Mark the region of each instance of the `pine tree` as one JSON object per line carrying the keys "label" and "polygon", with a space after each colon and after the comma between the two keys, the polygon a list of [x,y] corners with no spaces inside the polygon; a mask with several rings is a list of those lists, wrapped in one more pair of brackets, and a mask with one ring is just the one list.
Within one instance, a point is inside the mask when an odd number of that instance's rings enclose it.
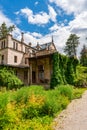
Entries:
{"label": "pine tree", "polygon": [[0,38],[7,37],[5,36],[9,33],[13,33],[12,32],[15,28],[15,26],[13,25],[9,27],[7,27],[5,22],[4,21],[0,27]]}
{"label": "pine tree", "polygon": [[64,52],[68,55],[66,56],[72,57],[76,57],[77,49],[77,48],[79,44],[79,37],[75,34],[71,34],[67,40],[64,50]]}

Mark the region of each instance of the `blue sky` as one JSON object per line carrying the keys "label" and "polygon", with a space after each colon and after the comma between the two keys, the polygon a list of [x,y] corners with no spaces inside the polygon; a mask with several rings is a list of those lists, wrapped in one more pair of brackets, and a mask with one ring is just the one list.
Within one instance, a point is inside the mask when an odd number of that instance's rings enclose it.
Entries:
{"label": "blue sky", "polygon": [[87,42],[85,39],[87,36],[87,0],[77,0],[79,1],[73,0],[30,0],[0,0],[0,25],[4,22],[6,22],[7,26],[13,25],[13,23],[16,27],[15,31],[13,33],[14,37],[15,37],[20,40],[21,36],[21,32],[24,32],[25,40],[26,43],[32,42],[32,46],[33,46],[39,42],[40,44],[48,42],[50,43],[52,35],[54,38],[54,42],[58,50],[62,52],[63,49],[66,41],[70,34],[71,33],[76,33],[79,37],[80,35],[80,45],[78,49],[78,53],[80,51],[83,44],[87,44]]}

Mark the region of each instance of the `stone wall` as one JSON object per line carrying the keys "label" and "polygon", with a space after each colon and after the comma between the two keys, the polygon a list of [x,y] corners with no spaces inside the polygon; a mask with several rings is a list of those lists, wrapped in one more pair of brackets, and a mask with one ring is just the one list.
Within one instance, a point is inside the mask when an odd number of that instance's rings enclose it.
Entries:
{"label": "stone wall", "polygon": [[[0,64],[7,64],[8,60],[8,49],[2,49],[4,50],[0,50]],[[2,62],[2,55],[4,55],[4,60]]]}

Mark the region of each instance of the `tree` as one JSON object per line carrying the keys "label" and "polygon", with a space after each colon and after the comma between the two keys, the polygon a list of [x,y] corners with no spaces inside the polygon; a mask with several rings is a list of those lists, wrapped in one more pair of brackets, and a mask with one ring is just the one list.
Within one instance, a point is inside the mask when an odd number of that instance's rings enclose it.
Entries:
{"label": "tree", "polygon": [[87,48],[84,44],[83,47],[80,54],[81,54],[80,58],[80,62],[83,66],[87,66]]}
{"label": "tree", "polygon": [[9,33],[13,33],[12,32],[15,28],[15,26],[13,25],[9,27],[7,27],[5,22],[4,21],[0,27],[0,38],[7,37],[5,36]]}
{"label": "tree", "polygon": [[65,53],[70,57],[76,57],[77,49],[77,48],[79,44],[79,37],[75,34],[71,34],[67,40],[64,50]]}

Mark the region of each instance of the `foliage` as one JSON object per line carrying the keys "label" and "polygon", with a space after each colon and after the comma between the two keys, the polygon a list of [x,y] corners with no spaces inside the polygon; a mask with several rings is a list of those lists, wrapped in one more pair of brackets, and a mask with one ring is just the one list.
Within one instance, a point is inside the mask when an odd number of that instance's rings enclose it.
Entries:
{"label": "foliage", "polygon": [[[43,87],[39,86],[36,86],[24,87],[16,91],[12,90],[3,92],[0,92],[0,129],[3,130],[9,130],[7,129],[14,130],[28,130],[26,129],[33,130],[50,130],[52,129],[51,125],[52,119],[53,121],[54,116],[62,110],[65,109],[69,102],[71,101],[72,97],[75,98],[82,95],[83,90],[81,88],[81,90],[77,88],[78,89],[74,89],[72,86],[66,85],[68,86],[63,85],[62,86],[58,86],[58,87],[52,90],[47,90],[49,91],[44,90]],[[73,92],[73,97],[72,95]],[[19,97],[19,101],[18,99]]]}
{"label": "foliage", "polygon": [[70,84],[74,84],[74,81],[76,77],[76,68],[78,64],[78,60],[76,58],[72,57],[70,58],[65,56],[58,53],[54,53],[52,56],[53,67],[53,71],[51,79],[51,85],[50,83],[51,88],[53,88],[60,84],[68,84],[66,83]]}
{"label": "foliage", "polygon": [[87,48],[84,44],[83,47],[80,54],[81,54],[80,59],[80,61],[81,65],[86,66],[87,66]]}
{"label": "foliage", "polygon": [[59,54],[58,53],[54,53],[52,56],[53,64],[53,72],[51,80],[51,88],[55,88],[53,87],[57,85],[57,84],[61,84],[62,83],[62,79],[59,66]]}
{"label": "foliage", "polygon": [[17,78],[13,71],[11,70],[6,69],[8,68],[2,68],[4,67],[0,68],[0,86],[3,87],[1,86],[6,86],[8,90],[9,89],[18,88],[22,86],[23,84],[21,80]]}
{"label": "foliage", "polygon": [[66,71],[65,70],[65,75],[67,83],[73,85],[75,80],[77,77],[76,73],[76,69],[78,65],[79,62],[78,61],[76,58],[72,57],[73,58],[68,58]]}
{"label": "foliage", "polygon": [[7,34],[12,32],[15,28],[15,26],[13,25],[9,27],[7,27],[5,22],[4,21],[0,27],[0,38],[2,38],[6,37]]}
{"label": "foliage", "polygon": [[86,67],[79,65],[77,68],[77,77],[74,82],[74,85],[77,87],[87,87],[87,67]]}
{"label": "foliage", "polygon": [[73,99],[77,99],[82,97],[82,93],[83,94],[85,90],[87,90],[86,88],[79,88],[81,89],[75,88],[73,91]]}
{"label": "foliage", "polygon": [[58,88],[57,88],[61,95],[67,96],[69,99],[70,101],[73,97],[73,87],[69,85],[64,86],[60,85],[62,86],[58,86]]}
{"label": "foliage", "polygon": [[66,56],[72,57],[76,57],[77,48],[79,44],[79,37],[75,34],[71,34],[67,40],[66,45],[64,49],[64,52],[68,55]]}

